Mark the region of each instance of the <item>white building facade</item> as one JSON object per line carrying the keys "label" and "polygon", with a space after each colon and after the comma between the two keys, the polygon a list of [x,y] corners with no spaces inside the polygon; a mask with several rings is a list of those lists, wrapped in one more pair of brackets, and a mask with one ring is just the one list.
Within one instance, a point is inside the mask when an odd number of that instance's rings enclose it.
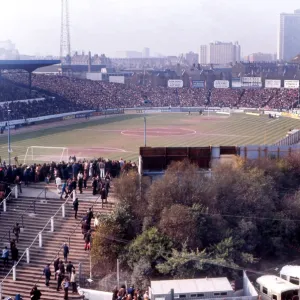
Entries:
{"label": "white building facade", "polygon": [[232,42],[221,42],[217,41],[209,44],[208,49],[208,63],[213,64],[219,64],[223,65],[238,62],[240,62],[241,54],[241,48],[237,41],[233,44]]}
{"label": "white building facade", "polygon": [[278,44],[277,59],[283,61],[287,62],[291,60],[300,53],[300,8],[293,13],[284,13],[280,14],[280,20],[278,38]]}

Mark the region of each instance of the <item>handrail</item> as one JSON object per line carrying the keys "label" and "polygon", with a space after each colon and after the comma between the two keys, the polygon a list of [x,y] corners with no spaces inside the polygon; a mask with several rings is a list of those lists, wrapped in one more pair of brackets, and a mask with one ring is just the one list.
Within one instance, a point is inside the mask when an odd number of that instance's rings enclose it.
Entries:
{"label": "handrail", "polygon": [[[26,249],[25,250],[17,262],[10,270],[7,275],[6,275],[0,283],[0,286],[2,286],[4,281],[5,281],[8,276],[10,275],[14,268],[16,268],[20,262],[26,254]],[[53,217],[52,215],[46,224],[43,228],[37,235],[34,239],[30,246],[27,249],[30,249],[38,238],[40,233],[42,233],[46,228],[51,220],[52,216]],[[68,197],[65,202],[61,205],[57,211],[54,216],[58,213],[63,206],[64,205],[68,202],[71,196],[73,195],[74,191],[68,196]],[[42,193],[44,191],[43,189]]]}
{"label": "handrail", "polygon": [[[69,235],[68,239],[69,243],[69,248],[70,246],[70,237],[73,236],[73,235],[77,229],[80,224],[82,223],[82,218],[78,223],[74,229]],[[63,244],[59,249],[57,253],[50,263],[51,264],[53,263],[56,258],[56,257],[60,252],[63,247]],[[101,196],[99,196],[93,203],[91,207],[93,208],[94,206],[98,201]],[[36,286],[38,284],[40,280],[44,275],[42,274],[37,280],[35,283]]]}
{"label": "handrail", "polygon": [[[42,193],[44,193],[46,189],[46,186],[31,203],[29,207],[21,214],[18,215],[19,218],[20,216],[22,221],[22,218],[32,206],[33,205],[35,205],[35,203]],[[13,229],[14,225],[13,226],[9,228],[7,232],[1,237],[0,242],[2,242],[10,232]]]}
{"label": "handrail", "polygon": [[15,185],[12,189],[10,193],[9,193],[7,197],[0,202],[0,207],[6,199],[7,200],[8,200],[13,191],[17,188],[17,185]]}

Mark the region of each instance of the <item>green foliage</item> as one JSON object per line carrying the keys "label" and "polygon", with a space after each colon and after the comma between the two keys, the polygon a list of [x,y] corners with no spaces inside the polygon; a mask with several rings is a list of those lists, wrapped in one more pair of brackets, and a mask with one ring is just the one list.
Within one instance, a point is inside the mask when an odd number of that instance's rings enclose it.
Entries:
{"label": "green foliage", "polygon": [[[234,166],[222,165],[215,167],[211,179],[199,173],[198,168],[187,161],[172,164],[162,178],[156,180],[146,189],[140,190],[140,177],[135,173],[130,173],[114,182],[116,194],[120,202],[112,215],[102,220],[95,237],[96,246],[93,250],[99,261],[114,265],[117,257],[122,259],[123,265],[132,271],[132,282],[142,286],[147,286],[149,278],[164,275],[185,278],[197,276],[208,276],[229,275],[234,277],[238,270],[255,264],[259,261],[274,259],[283,263],[297,253],[294,249],[299,247],[300,223],[289,220],[298,219],[300,214],[300,155],[294,155],[286,159],[262,159],[254,161],[238,160]],[[125,239],[129,244],[122,243]]]}
{"label": "green foliage", "polygon": [[135,264],[143,259],[147,261],[151,264],[155,264],[159,258],[167,256],[171,251],[173,244],[171,240],[168,237],[158,231],[160,230],[154,227],[145,231],[140,235],[129,245],[128,249],[128,253],[127,257],[129,266],[133,268]]}

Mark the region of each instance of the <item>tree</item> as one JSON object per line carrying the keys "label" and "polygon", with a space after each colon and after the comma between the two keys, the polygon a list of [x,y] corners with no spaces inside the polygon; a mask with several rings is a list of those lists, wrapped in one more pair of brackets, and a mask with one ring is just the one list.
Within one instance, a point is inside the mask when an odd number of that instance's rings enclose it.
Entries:
{"label": "tree", "polygon": [[127,255],[128,265],[133,269],[135,264],[143,259],[150,263],[151,265],[155,265],[161,258],[167,256],[171,251],[173,244],[171,240],[167,236],[162,234],[157,228],[153,227],[140,234],[129,246]]}
{"label": "tree", "polygon": [[169,209],[172,205],[177,204],[191,207],[196,204],[208,203],[210,198],[212,197],[210,187],[207,183],[209,179],[202,174],[200,174],[198,168],[194,165],[190,164],[188,160],[183,160],[185,161],[171,164],[168,168],[164,176],[160,180],[156,180],[151,186],[148,191],[146,197],[148,205],[148,212],[152,219],[152,225],[156,225],[159,221],[159,216],[164,209]]}
{"label": "tree", "polygon": [[180,244],[186,243],[191,246],[197,246],[196,240],[197,238],[197,234],[196,219],[193,214],[190,208],[186,206],[178,204],[174,204],[169,209],[167,208],[164,209],[161,214],[159,225],[160,230],[174,241]]}

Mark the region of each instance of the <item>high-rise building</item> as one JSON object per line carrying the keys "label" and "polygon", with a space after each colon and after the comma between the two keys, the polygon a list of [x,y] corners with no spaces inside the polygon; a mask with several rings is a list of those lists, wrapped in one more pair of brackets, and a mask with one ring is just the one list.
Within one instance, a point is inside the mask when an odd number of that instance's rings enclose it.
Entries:
{"label": "high-rise building", "polygon": [[246,57],[246,61],[253,62],[269,62],[274,61],[274,54],[268,53],[263,53],[257,52],[259,53],[253,53],[249,55]]}
{"label": "high-rise building", "polygon": [[216,41],[217,42],[211,43],[209,44],[208,55],[208,62],[211,64],[223,64],[221,65],[228,64],[238,62],[240,62],[241,54],[241,48],[237,41],[234,45],[232,42],[228,42],[228,43]]}
{"label": "high-rise building", "polygon": [[278,60],[289,61],[298,54],[300,53],[300,9],[294,11],[294,13],[284,13],[280,14],[280,21],[278,41],[278,47],[277,56]]}
{"label": "high-rise building", "polygon": [[208,57],[207,48],[208,48],[207,45],[202,45],[200,46],[199,57],[199,64],[206,64],[208,63],[208,59],[207,55]]}
{"label": "high-rise building", "polygon": [[150,56],[150,48],[145,47],[143,50],[143,58],[149,58]]}
{"label": "high-rise building", "polygon": [[185,54],[185,58],[189,65],[198,64],[199,59],[199,55],[198,54],[193,52],[190,52]]}

